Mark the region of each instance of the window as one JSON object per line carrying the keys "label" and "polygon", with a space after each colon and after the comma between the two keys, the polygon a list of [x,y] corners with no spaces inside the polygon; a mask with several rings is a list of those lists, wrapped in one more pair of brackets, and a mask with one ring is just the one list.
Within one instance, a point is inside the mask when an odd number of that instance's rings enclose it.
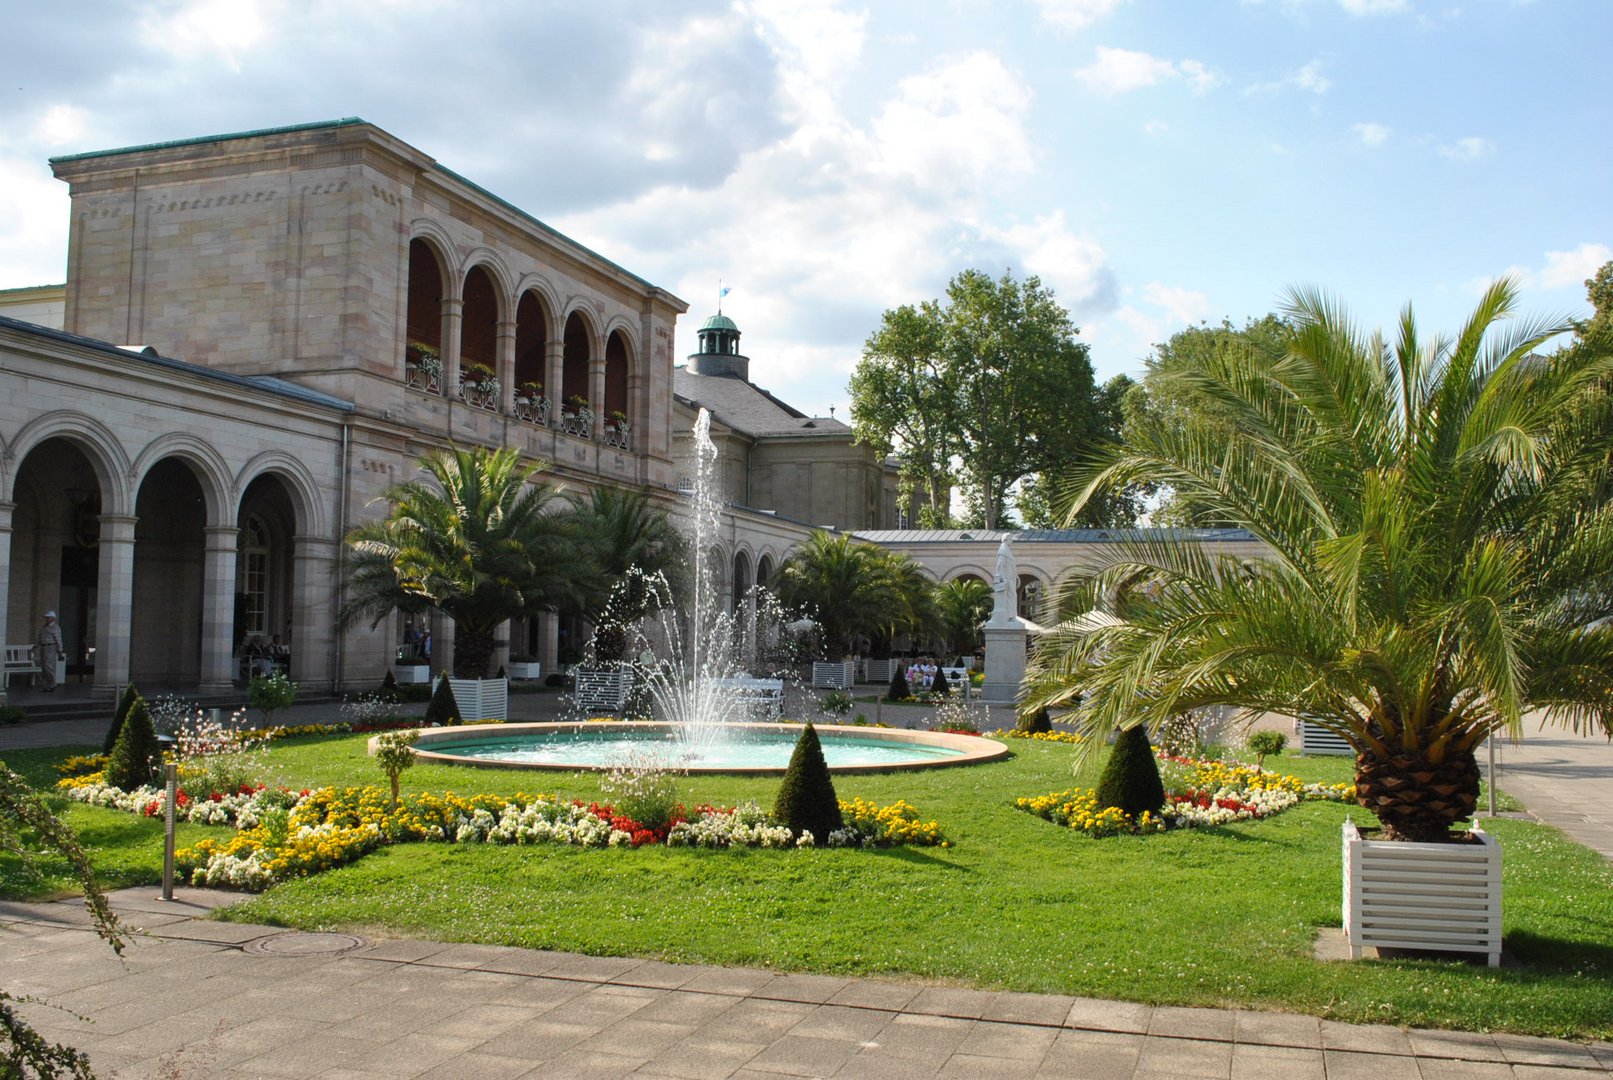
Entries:
{"label": "window", "polygon": [[246,635],[266,635],[268,631],[268,613],[267,609],[269,566],[268,533],[261,519],[252,515],[247,522],[242,538],[243,574],[243,625],[240,630]]}

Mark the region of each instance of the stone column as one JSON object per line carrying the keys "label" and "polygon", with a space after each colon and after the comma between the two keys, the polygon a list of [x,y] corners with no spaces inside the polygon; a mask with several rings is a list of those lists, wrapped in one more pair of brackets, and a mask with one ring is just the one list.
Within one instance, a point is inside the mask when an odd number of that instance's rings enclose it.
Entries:
{"label": "stone column", "polygon": [[494,649],[489,661],[487,676],[491,677],[495,676],[500,667],[507,667],[512,650],[510,646],[510,637],[514,624],[513,620],[507,620],[495,630],[494,643]]}
{"label": "stone column", "polygon": [[455,398],[459,396],[459,375],[461,367],[462,308],[464,303],[457,297],[445,297],[440,304],[442,316],[442,342],[443,382],[442,391],[445,396]]}
{"label": "stone column", "polygon": [[431,669],[434,676],[443,671],[448,671],[451,675],[454,669],[454,655],[455,625],[452,619],[438,612],[433,612],[431,616],[433,627],[432,658]]}
{"label": "stone column", "polygon": [[545,395],[551,402],[550,422],[552,426],[559,427],[563,403],[564,344],[562,340],[549,340],[545,346]]}
{"label": "stone column", "polygon": [[539,650],[538,657],[542,665],[542,670],[545,675],[557,672],[559,668],[558,661],[558,631],[559,615],[554,612],[544,612],[539,615]]}
{"label": "stone column", "polygon": [[[333,670],[337,594],[334,578],[334,570],[339,542],[326,537],[298,535],[293,538],[292,567],[292,625],[290,643],[292,676],[304,691],[338,689],[343,685],[364,684],[367,672],[338,672]],[[375,675],[373,681],[378,683],[384,676],[384,672]]]}
{"label": "stone column", "polygon": [[[15,504],[10,502],[0,502],[0,644],[11,640],[8,634],[9,591],[11,559],[12,523]],[[0,677],[0,704],[5,704],[9,681]]]}
{"label": "stone column", "polygon": [[496,323],[496,350],[495,373],[501,387],[500,397],[496,406],[499,412],[508,415],[514,411],[516,324],[512,319]]}
{"label": "stone column", "polygon": [[235,525],[209,526],[204,529],[204,559],[200,690],[204,693],[226,693],[232,688],[236,671],[233,646],[236,582],[239,546],[239,530]]}
{"label": "stone column", "polygon": [[95,697],[116,698],[129,681],[132,632],[133,562],[135,554],[135,516],[102,514],[99,519],[101,526],[97,590],[97,617],[95,674],[92,692]]}
{"label": "stone column", "polygon": [[605,364],[602,355],[597,359],[591,360],[589,364],[588,394],[591,407],[595,414],[594,421],[590,436],[596,439],[601,438],[605,418]]}

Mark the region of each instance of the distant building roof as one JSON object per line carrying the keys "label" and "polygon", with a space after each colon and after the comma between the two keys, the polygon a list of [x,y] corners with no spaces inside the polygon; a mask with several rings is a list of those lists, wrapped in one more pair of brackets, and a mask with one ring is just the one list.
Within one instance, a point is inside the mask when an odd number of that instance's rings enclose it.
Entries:
{"label": "distant building roof", "polygon": [[356,407],[352,402],[276,377],[264,375],[241,375],[162,356],[149,346],[143,349],[125,347],[27,322],[0,316],[0,329],[8,329],[55,341],[95,350],[134,365],[142,365],[194,375],[226,384],[259,391],[344,412],[354,412]]}
{"label": "distant building roof", "polygon": [[834,418],[810,417],[754,384],[738,378],[701,375],[680,367],[674,370],[674,393],[690,407],[706,407],[717,421],[745,434],[755,436],[847,436],[852,428]]}
{"label": "distant building roof", "polygon": [[1003,538],[1011,537],[1014,543],[1097,543],[1147,539],[1167,539],[1200,542],[1234,542],[1255,540],[1254,536],[1246,530],[1233,528],[1163,528],[1157,529],[1108,528],[1104,529],[1032,529],[1015,531],[976,529],[948,530],[859,530],[853,534],[859,539],[878,544],[903,544],[981,542],[1000,543]]}

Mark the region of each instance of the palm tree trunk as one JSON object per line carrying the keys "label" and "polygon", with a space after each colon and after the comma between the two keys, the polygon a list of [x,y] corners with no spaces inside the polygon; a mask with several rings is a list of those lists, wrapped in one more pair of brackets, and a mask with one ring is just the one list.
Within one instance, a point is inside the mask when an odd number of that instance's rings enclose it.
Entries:
{"label": "palm tree trunk", "polygon": [[486,675],[494,647],[493,633],[491,629],[472,631],[458,625],[454,642],[454,677],[464,679],[479,679]]}

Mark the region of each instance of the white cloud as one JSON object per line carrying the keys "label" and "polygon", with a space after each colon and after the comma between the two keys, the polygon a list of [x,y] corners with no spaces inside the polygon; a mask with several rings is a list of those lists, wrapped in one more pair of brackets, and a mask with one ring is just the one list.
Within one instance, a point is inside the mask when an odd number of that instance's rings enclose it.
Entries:
{"label": "white cloud", "polygon": [[281,21],[288,13],[261,10],[276,5],[255,0],[192,0],[160,13],[148,13],[140,19],[140,37],[146,45],[184,61],[212,58],[221,59],[234,70],[240,70],[242,55],[262,44],[269,35],[268,26]]}
{"label": "white cloud", "polygon": [[1409,10],[1408,0],[1339,0],[1340,7],[1349,14],[1360,16],[1395,14]]}
{"label": "white cloud", "polygon": [[1437,149],[1441,155],[1449,159],[1459,161],[1475,161],[1489,156],[1495,152],[1495,144],[1486,138],[1475,136],[1468,136],[1456,140],[1452,143],[1443,144]]}
{"label": "white cloud", "polygon": [[0,289],[63,282],[70,210],[67,187],[51,177],[41,161],[8,155],[0,156]]}
{"label": "white cloud", "polygon": [[1144,286],[1143,295],[1151,303],[1165,310],[1173,322],[1180,325],[1191,325],[1203,320],[1210,312],[1209,300],[1205,293],[1179,287],[1167,286],[1155,280]]}
{"label": "white cloud", "polygon": [[1350,130],[1362,145],[1370,147],[1382,146],[1390,137],[1391,129],[1385,125],[1374,122],[1360,122],[1352,125]]}
{"label": "white cloud", "polygon": [[1549,251],[1545,252],[1546,266],[1537,274],[1538,285],[1545,289],[1572,287],[1578,288],[1604,264],[1613,260],[1613,250],[1606,245],[1597,243],[1582,243],[1571,251]]}
{"label": "white cloud", "polygon": [[1033,0],[1042,20],[1060,29],[1070,31],[1078,31],[1112,13],[1121,0]]}
{"label": "white cloud", "polygon": [[1033,165],[1034,155],[1023,117],[1031,102],[1031,91],[994,53],[978,51],[945,60],[922,74],[901,80],[897,93],[870,126],[879,149],[882,169],[910,177],[924,186],[950,188],[978,186],[1001,172],[1027,172]]}
{"label": "white cloud", "polygon": [[753,16],[763,36],[778,56],[785,94],[796,104],[798,118],[804,121],[832,119],[837,113],[834,103],[840,85],[859,60],[866,40],[868,12],[843,10],[834,0],[754,0],[739,9]]}
{"label": "white cloud", "polygon": [[1208,93],[1223,81],[1219,73],[1196,60],[1189,59],[1178,62],[1137,51],[1099,46],[1093,63],[1075,71],[1075,77],[1096,92],[1112,96],[1179,78],[1186,80],[1193,92],[1199,94]]}
{"label": "white cloud", "polygon": [[1107,256],[1100,244],[1087,233],[1071,231],[1062,210],[1038,217],[1032,223],[982,231],[987,239],[1000,242],[1007,251],[1020,253],[1014,267],[1038,276],[1055,291],[1061,304],[1079,320],[1092,314],[1112,307],[1115,285]]}
{"label": "white cloud", "polygon": [[1318,95],[1327,94],[1333,83],[1323,72],[1324,62],[1320,59],[1315,59],[1277,80],[1252,84],[1243,91],[1247,95],[1271,95],[1294,89]]}
{"label": "white cloud", "polygon": [[1165,121],[1158,119],[1154,119],[1147,122],[1143,125],[1143,131],[1150,136],[1157,137],[1164,135],[1169,131],[1169,126]]}

